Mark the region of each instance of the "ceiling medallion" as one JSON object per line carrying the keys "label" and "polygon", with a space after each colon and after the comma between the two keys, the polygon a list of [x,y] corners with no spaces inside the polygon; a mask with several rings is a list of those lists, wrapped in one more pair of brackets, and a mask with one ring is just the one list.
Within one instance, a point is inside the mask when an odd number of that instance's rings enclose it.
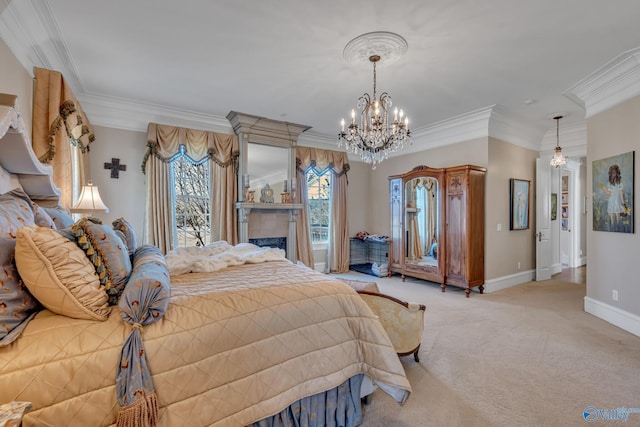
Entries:
{"label": "ceiling medallion", "polygon": [[343,54],[344,59],[350,63],[362,62],[364,63],[369,62],[372,55],[376,55],[380,56],[379,63],[387,65],[395,62],[408,51],[408,42],[401,36],[391,32],[379,31],[363,34],[355,38],[348,42],[344,49]]}
{"label": "ceiling medallion", "polygon": [[357,123],[355,109],[351,113],[351,121],[345,130],[344,118],[341,122],[341,130],[338,134],[338,147],[344,146],[347,152],[359,155],[367,164],[372,164],[374,168],[392,153],[402,149],[406,143],[410,143],[410,131],[408,125],[408,118],[404,116],[404,110],[396,108],[393,113],[393,121],[390,120],[388,110],[392,105],[391,97],[385,91],[377,98],[376,64],[381,63],[391,64],[407,52],[408,46],[406,40],[397,34],[386,32],[373,32],[364,34],[351,40],[344,49],[344,58],[349,62],[361,62],[365,59],[373,64],[373,97],[366,93],[358,99],[357,107],[360,111],[359,123]]}

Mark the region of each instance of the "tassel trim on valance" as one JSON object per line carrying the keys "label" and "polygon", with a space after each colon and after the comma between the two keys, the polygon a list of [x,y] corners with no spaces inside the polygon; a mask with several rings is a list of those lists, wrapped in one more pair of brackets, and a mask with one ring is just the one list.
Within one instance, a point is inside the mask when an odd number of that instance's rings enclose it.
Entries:
{"label": "tassel trim on valance", "polygon": [[[67,100],[60,105],[59,112],[59,116],[55,118],[51,124],[49,131],[49,147],[47,151],[39,157],[39,161],[43,163],[50,163],[54,158],[56,153],[55,140],[55,136],[64,125],[66,133],[71,144],[79,148],[83,154],[90,151],[89,144],[95,141],[95,135],[91,133],[89,127],[83,123],[79,114],[77,117],[77,124],[71,127],[68,121],[73,114],[77,112],[75,104],[71,101]],[[88,142],[86,146],[81,142],[81,138],[87,134]],[[74,130],[80,129],[79,133]]]}
{"label": "tassel trim on valance", "polygon": [[[345,163],[341,171],[336,173],[335,169],[335,165],[332,161],[325,169],[331,169],[336,177],[340,177],[347,174],[350,169],[350,163]],[[301,166],[303,162],[298,158],[296,158],[296,169],[302,173],[305,174],[309,168],[316,168],[316,161],[312,160],[308,168],[303,170]],[[317,172],[322,172],[321,170]]]}
{"label": "tassel trim on valance", "polygon": [[[151,154],[165,163],[171,163],[176,157],[176,153],[166,158],[158,153],[158,143],[155,141],[148,141],[147,146],[148,148],[144,155],[141,167],[142,172],[146,175],[146,164]],[[233,152],[229,160],[225,162],[222,162],[215,157],[215,153],[213,149],[209,147],[206,158],[213,161],[219,166],[223,168],[233,165],[238,169],[239,152],[237,151]],[[201,163],[203,159],[191,159],[197,163]]]}
{"label": "tassel trim on valance", "polygon": [[116,425],[118,427],[153,427],[157,425],[159,411],[157,397],[155,391],[147,394],[142,398],[137,399],[133,404],[121,408],[118,414]]}

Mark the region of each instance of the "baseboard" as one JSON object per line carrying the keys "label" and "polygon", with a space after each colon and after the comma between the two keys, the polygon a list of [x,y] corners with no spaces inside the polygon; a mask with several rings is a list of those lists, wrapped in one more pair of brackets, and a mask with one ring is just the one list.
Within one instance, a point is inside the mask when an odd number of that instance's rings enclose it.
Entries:
{"label": "baseboard", "polygon": [[534,280],[535,270],[530,270],[511,275],[505,276],[499,278],[487,280],[485,282],[485,287],[484,292],[490,293],[529,282]]}
{"label": "baseboard", "polygon": [[578,267],[579,267],[583,266],[587,264],[587,257],[585,256],[586,257],[581,257],[579,258],[579,262]]}
{"label": "baseboard", "polygon": [[551,267],[551,275],[553,275],[562,272],[562,266],[559,262],[558,264],[553,264]]}
{"label": "baseboard", "polygon": [[324,273],[325,272],[325,268],[326,264],[325,262],[322,262],[318,263],[314,263],[314,270]]}
{"label": "baseboard", "polygon": [[640,337],[640,316],[628,312],[589,297],[584,297],[584,311],[608,322],[628,332]]}

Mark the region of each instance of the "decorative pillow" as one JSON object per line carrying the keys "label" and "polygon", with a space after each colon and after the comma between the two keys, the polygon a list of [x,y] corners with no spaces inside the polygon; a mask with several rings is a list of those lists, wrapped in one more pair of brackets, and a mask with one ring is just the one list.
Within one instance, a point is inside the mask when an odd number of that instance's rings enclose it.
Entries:
{"label": "decorative pillow", "polygon": [[36,225],[54,230],[58,228],[49,214],[43,208],[38,205],[34,203],[34,207],[35,215],[34,220]]}
{"label": "decorative pillow", "polygon": [[108,296],[109,305],[116,305],[126,284],[132,268],[127,248],[112,228],[104,225],[94,218],[84,218],[75,223],[71,229],[77,238],[77,245],[84,250],[87,256],[94,266],[100,282]]}
{"label": "decorative pillow", "polygon": [[[127,239],[124,233],[118,229],[114,229],[114,231],[116,234],[121,240],[124,245],[127,246]],[[130,252],[130,258],[132,254]]]}
{"label": "decorative pillow", "polygon": [[129,222],[123,218],[118,218],[112,222],[113,229],[119,230],[125,235],[129,254],[133,255],[137,247],[136,236],[135,231]]}
{"label": "decorative pillow", "polygon": [[34,220],[37,225],[41,226],[55,229],[56,227],[51,218],[40,206],[31,200],[30,196],[26,194],[22,188],[15,188],[6,194],[25,201],[26,202],[31,205],[31,208],[34,214]]}
{"label": "decorative pillow", "polygon": [[54,207],[42,207],[46,212],[52,219],[57,229],[61,229],[69,227],[73,225],[74,221],[70,213],[60,206]]}
{"label": "decorative pillow", "polygon": [[94,268],[82,249],[52,229],[35,226],[20,228],[17,233],[16,248],[16,265],[23,280],[32,295],[36,297],[40,303],[54,313],[74,318],[105,321],[111,311],[107,301],[107,295],[101,287]]}
{"label": "decorative pillow", "polygon": [[30,202],[21,198],[17,198],[7,193],[0,196],[0,347],[7,345],[18,338],[27,323],[37,312],[39,308],[37,301],[22,283],[14,262],[16,238],[18,229],[26,225],[34,225],[34,213]]}
{"label": "decorative pillow", "polygon": [[[141,245],[136,251],[134,255],[133,268],[129,281],[120,301],[119,306],[122,311],[123,320],[128,316],[131,318],[135,318],[130,312],[134,304],[141,302],[152,293],[159,293],[149,308],[149,314],[154,317],[161,316],[166,310],[170,296],[170,276],[168,267],[165,258],[160,249],[152,245]],[[145,325],[149,322],[141,322]]]}

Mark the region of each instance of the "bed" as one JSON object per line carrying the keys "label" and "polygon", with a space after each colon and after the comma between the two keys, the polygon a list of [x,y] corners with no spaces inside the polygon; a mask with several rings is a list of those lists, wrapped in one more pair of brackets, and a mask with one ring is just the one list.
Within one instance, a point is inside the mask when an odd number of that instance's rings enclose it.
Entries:
{"label": "bed", "polygon": [[[72,306],[81,315],[77,318],[56,313],[59,301],[51,302],[46,280],[40,278],[25,280],[30,291],[36,281],[38,299],[41,304],[7,335],[14,335],[10,343],[0,344],[0,404],[12,401],[29,401],[33,406],[23,419],[24,426],[109,426],[115,424],[124,406],[119,400],[121,383],[116,377],[122,369],[126,344],[131,336],[139,336],[150,376],[142,381],[153,390],[157,413],[148,425],[173,426],[222,426],[271,425],[276,417],[305,410],[305,404],[317,405],[330,394],[342,405],[351,405],[357,414],[348,424],[360,416],[360,381],[367,378],[402,405],[411,391],[402,366],[386,333],[376,317],[354,290],[339,280],[292,263],[276,254],[203,272],[172,275],[162,301],[166,301],[163,312],[150,322],[127,322],[123,302],[131,289],[158,272],[147,274],[136,269],[143,265],[161,266],[157,251],[143,246],[144,250],[134,248],[132,268],[119,303],[104,310],[104,304],[83,318],[84,306]],[[52,182],[50,168],[38,162],[32,151],[13,98],[0,98],[6,104],[0,107],[0,195],[19,187],[38,205],[54,206],[60,193]],[[27,236],[53,236],[52,232],[27,221],[19,231],[15,264],[45,263],[44,276],[52,269],[40,252],[28,260],[20,246]],[[239,247],[243,252],[263,250],[250,247]],[[66,304],[70,298],[66,288],[62,296]],[[51,240],[49,245],[59,249],[58,240]],[[5,278],[16,272],[4,269]],[[334,425],[332,419],[318,425]],[[152,252],[151,257],[138,254]],[[66,274],[80,274],[75,270]]]}

